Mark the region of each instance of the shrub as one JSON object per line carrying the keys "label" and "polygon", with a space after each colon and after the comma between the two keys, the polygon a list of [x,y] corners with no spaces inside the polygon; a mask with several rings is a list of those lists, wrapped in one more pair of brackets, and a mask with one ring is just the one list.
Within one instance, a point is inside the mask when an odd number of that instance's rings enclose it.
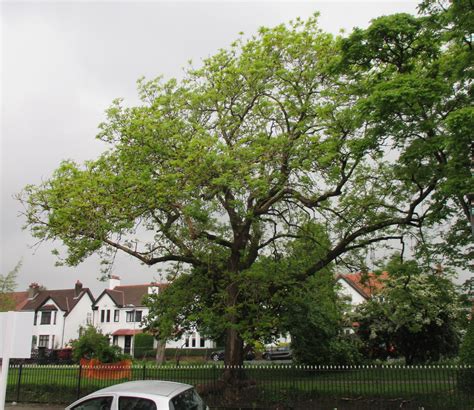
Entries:
{"label": "shrub", "polygon": [[90,359],[96,358],[103,363],[113,363],[121,360],[123,357],[121,350],[118,346],[112,345],[109,344],[109,337],[103,334],[93,326],[90,325],[82,330],[79,338],[71,343],[73,349],[72,356],[74,361],[79,362],[81,358]]}
{"label": "shrub", "polygon": [[469,323],[468,328],[461,345],[459,355],[460,363],[468,365],[474,365],[474,318],[471,318]]}
{"label": "shrub", "polygon": [[135,335],[134,340],[134,357],[140,359],[150,357],[154,357],[156,354],[156,350],[153,346],[154,342],[154,338],[151,334],[141,333]]}
{"label": "shrub", "polygon": [[474,391],[474,318],[471,318],[468,328],[461,345],[459,355],[460,363],[465,365],[469,365],[472,367],[470,368],[460,370],[458,377],[459,377],[458,383],[461,388],[466,392],[470,392]]}

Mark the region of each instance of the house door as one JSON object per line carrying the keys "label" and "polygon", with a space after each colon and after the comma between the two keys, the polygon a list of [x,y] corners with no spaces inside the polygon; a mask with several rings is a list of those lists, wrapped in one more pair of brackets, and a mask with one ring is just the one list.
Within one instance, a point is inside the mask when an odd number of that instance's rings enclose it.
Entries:
{"label": "house door", "polygon": [[128,335],[126,337],[125,335],[124,348],[124,354],[130,354],[131,352],[131,346],[132,336]]}

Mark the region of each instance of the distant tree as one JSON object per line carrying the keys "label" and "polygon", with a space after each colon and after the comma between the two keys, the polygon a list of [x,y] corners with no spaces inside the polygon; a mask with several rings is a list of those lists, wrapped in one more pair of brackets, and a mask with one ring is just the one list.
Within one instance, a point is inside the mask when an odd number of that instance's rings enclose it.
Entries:
{"label": "distant tree", "polygon": [[88,359],[97,359],[103,363],[113,363],[123,359],[121,348],[115,345],[110,345],[109,338],[108,336],[103,334],[93,326],[90,325],[81,329],[79,338],[71,342],[72,348],[72,356],[75,361],[78,362],[83,358]]}
{"label": "distant tree", "polygon": [[357,308],[353,319],[359,323],[357,333],[366,344],[369,353],[376,357],[385,358],[391,348],[404,357],[407,364],[420,363],[439,360],[442,356],[452,356],[457,354],[459,345],[462,319],[464,312],[459,294],[453,282],[441,272],[426,273],[413,261],[400,262],[395,256],[385,268],[391,276],[386,280],[385,286],[376,296]]}
{"label": "distant tree", "polygon": [[22,265],[21,259],[12,270],[5,275],[0,275],[0,311],[6,311],[11,310],[15,308],[15,301],[13,297],[9,293],[15,291],[17,285],[16,281],[18,273]]}

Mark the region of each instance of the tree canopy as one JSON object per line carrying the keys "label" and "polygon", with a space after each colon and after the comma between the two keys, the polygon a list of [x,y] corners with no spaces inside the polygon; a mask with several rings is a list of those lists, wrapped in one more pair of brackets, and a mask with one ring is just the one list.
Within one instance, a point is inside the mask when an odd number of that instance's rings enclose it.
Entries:
{"label": "tree canopy", "polygon": [[[226,364],[242,363],[244,340],[259,331],[249,320],[259,306],[273,306],[268,299],[288,288],[288,284],[304,280],[374,243],[418,234],[423,227],[457,217],[464,210],[462,178],[449,178],[464,167],[466,137],[448,126],[471,116],[467,86],[459,77],[447,83],[452,70],[451,49],[444,50],[435,30],[421,18],[401,15],[376,20],[368,30],[358,30],[344,41],[319,30],[316,17],[271,28],[263,28],[249,40],[239,39],[229,47],[204,60],[199,68],[189,67],[182,80],[138,80],[141,105],[127,108],[117,99],[108,110],[98,138],[110,144],[110,149],[97,159],[80,165],[70,161],[62,162],[50,179],[36,186],[27,186],[22,194],[27,224],[34,236],[43,240],[60,240],[66,246],[63,262],[74,266],[96,252],[106,260],[117,251],[125,252],[147,265],[162,265],[177,277],[168,291],[184,292],[190,310],[185,315],[198,315],[199,320],[226,332]],[[307,234],[301,228],[311,221],[322,226],[328,240],[313,239],[318,255],[288,280],[275,270],[259,268],[286,255],[288,242]],[[257,328],[270,330],[272,324],[263,320]],[[382,49],[376,42],[388,41]]]}

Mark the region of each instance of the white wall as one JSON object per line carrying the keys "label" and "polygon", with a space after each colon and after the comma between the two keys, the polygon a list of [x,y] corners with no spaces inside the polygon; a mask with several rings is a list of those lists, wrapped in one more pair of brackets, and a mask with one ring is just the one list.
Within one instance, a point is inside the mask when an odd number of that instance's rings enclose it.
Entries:
{"label": "white wall", "polygon": [[[37,319],[36,326],[33,326],[33,335],[37,337],[36,343],[36,347],[38,347],[41,334],[49,336],[49,340],[47,348],[52,348],[61,347],[62,335],[62,331],[64,323],[64,311],[60,310],[56,303],[51,299],[49,299],[43,304],[48,305],[53,305],[57,307],[57,311],[52,311],[51,312],[51,324],[47,325],[41,325],[42,310],[37,312]],[[56,312],[56,322],[54,325],[54,317],[55,313]]]}
{"label": "white wall", "polygon": [[[185,334],[177,341],[173,340],[167,341],[166,346],[168,348],[179,348],[194,349],[192,348],[201,349],[205,348],[210,349],[215,349],[215,342],[211,340],[205,338],[201,338],[201,335],[197,332],[190,332],[192,333]],[[204,346],[201,346],[201,340],[204,339]],[[186,340],[188,338],[188,345],[186,348]],[[193,339],[196,341],[193,347]],[[156,348],[156,341],[155,346]]]}
{"label": "white wall", "polygon": [[[97,310],[94,311],[94,325],[98,328],[105,334],[111,334],[119,329],[141,329],[141,322],[126,322],[126,312],[134,310],[138,311],[142,311],[142,318],[148,313],[148,308],[142,307],[127,307],[121,308],[117,307],[112,299],[106,293],[96,304]],[[110,311],[110,321],[101,322],[101,310]],[[115,310],[119,310],[119,320],[115,322]],[[107,315],[105,315],[105,320],[107,320]]]}
{"label": "white wall", "polygon": [[343,279],[338,279],[337,283],[340,287],[339,291],[338,292],[340,295],[348,297],[350,304],[354,307],[366,301],[366,299],[350,285]]}
{"label": "white wall", "polygon": [[92,324],[92,301],[88,294],[84,294],[79,301],[65,318],[65,324],[64,331],[62,339],[62,345],[63,347],[69,344],[70,341],[79,338],[79,331],[80,327],[85,327],[89,324],[88,321],[88,316],[90,319],[90,324]]}

